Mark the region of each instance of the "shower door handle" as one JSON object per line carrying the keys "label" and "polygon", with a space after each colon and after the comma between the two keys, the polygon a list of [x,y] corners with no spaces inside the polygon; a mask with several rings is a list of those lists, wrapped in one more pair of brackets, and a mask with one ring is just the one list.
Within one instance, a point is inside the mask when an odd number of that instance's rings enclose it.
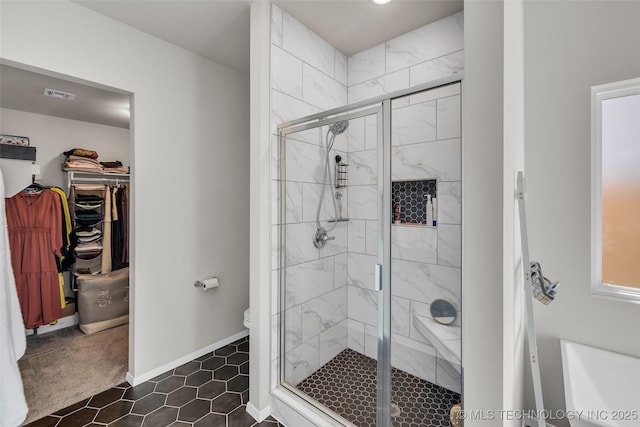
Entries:
{"label": "shower door handle", "polygon": [[382,265],[380,264],[376,264],[375,267],[375,290],[379,292],[382,291]]}

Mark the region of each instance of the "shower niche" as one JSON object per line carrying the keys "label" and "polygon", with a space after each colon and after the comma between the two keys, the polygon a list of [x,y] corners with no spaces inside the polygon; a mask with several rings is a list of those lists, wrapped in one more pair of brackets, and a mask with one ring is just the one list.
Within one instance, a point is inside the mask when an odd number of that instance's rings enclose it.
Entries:
{"label": "shower niche", "polygon": [[437,179],[426,179],[424,180],[400,180],[392,182],[392,224],[397,225],[432,227],[437,225]]}

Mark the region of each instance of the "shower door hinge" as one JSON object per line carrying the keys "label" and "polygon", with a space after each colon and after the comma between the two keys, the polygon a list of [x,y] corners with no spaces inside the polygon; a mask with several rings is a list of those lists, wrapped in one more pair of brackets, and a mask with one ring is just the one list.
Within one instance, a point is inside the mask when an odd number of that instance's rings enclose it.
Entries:
{"label": "shower door hinge", "polygon": [[380,264],[376,264],[375,269],[375,290],[380,292],[383,288],[382,283],[382,265]]}

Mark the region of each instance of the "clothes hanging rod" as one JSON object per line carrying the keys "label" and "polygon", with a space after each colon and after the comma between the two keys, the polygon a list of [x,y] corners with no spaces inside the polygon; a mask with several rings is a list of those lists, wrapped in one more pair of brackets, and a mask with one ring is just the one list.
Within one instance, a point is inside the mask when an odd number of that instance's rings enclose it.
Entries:
{"label": "clothes hanging rod", "polygon": [[73,184],[88,183],[111,183],[130,182],[130,174],[119,174],[111,173],[105,174],[77,171],[67,171],[67,193],[70,192],[71,187]]}

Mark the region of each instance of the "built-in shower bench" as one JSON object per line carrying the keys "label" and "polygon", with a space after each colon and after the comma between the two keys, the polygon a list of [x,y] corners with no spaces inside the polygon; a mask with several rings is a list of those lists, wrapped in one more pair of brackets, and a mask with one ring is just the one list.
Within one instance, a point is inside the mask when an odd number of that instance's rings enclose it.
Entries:
{"label": "built-in shower bench", "polygon": [[414,315],[414,325],[417,329],[450,364],[455,368],[458,373],[461,373],[461,326],[457,325],[444,325],[437,322],[430,318],[424,316]]}

